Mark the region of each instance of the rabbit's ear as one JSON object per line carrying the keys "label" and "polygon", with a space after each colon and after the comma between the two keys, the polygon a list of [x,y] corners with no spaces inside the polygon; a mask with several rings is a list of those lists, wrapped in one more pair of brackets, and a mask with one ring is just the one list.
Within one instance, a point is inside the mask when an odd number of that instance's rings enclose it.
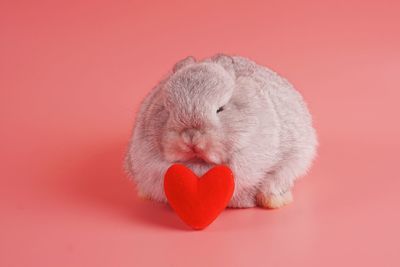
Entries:
{"label": "rabbit's ear", "polygon": [[218,54],[217,54],[211,58],[212,61],[217,63],[219,64],[228,72],[234,77],[235,77],[235,72],[233,64],[233,58],[230,56],[220,53]]}
{"label": "rabbit's ear", "polygon": [[176,63],[173,68],[173,73],[174,73],[183,67],[190,65],[196,62],[196,59],[194,57],[190,56],[189,56],[185,58]]}

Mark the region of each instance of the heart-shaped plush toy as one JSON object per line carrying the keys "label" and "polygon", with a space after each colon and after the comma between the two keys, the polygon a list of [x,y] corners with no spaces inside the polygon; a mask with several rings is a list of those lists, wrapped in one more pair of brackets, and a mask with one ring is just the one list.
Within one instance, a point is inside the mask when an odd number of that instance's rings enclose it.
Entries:
{"label": "heart-shaped plush toy", "polygon": [[178,164],[174,164],[166,171],[164,182],[164,188],[166,196],[170,205],[184,222],[195,229],[203,229],[214,221],[217,217],[226,207],[232,196],[234,189],[234,185],[233,172],[226,166],[220,165],[212,168],[200,178],[184,165]]}

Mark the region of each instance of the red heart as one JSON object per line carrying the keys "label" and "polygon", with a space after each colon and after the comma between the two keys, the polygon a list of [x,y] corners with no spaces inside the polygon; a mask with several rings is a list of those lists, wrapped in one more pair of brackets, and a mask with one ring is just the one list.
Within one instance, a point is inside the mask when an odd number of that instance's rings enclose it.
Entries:
{"label": "red heart", "polygon": [[232,171],[226,166],[220,165],[212,168],[200,178],[184,165],[178,164],[174,164],[166,171],[164,182],[164,188],[166,196],[170,205],[184,222],[195,229],[203,229],[214,221],[220,213],[224,210],[231,198],[234,190],[234,181]]}

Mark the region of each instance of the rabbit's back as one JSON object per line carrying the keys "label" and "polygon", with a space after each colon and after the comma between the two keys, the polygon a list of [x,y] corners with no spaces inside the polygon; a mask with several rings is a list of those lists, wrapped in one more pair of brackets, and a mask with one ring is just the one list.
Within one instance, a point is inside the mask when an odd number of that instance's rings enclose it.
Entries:
{"label": "rabbit's back", "polygon": [[279,143],[276,156],[276,166],[273,168],[279,168],[290,160],[295,159],[299,164],[303,166],[297,175],[302,175],[308,168],[311,162],[314,157],[317,144],[317,139],[315,131],[312,125],[311,115],[301,94],[284,78],[265,66],[259,65],[253,61],[243,57],[235,56],[233,59],[234,68],[237,77],[251,77],[263,90],[273,107],[277,122]]}

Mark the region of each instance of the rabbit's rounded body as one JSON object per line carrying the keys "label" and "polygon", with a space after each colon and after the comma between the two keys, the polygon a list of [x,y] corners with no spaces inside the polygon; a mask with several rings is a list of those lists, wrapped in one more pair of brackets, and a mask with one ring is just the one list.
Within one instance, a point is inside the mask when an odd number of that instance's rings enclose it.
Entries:
{"label": "rabbit's rounded body", "polygon": [[164,173],[175,162],[182,162],[200,176],[214,165],[221,164],[227,165],[232,169],[235,179],[235,189],[229,207],[251,207],[257,205],[273,208],[281,206],[291,201],[291,189],[296,178],[304,174],[310,166],[315,154],[317,141],[310,114],[300,94],[293,88],[291,84],[274,72],[243,57],[218,55],[200,62],[196,62],[190,57],[176,64],[173,72],[156,86],[143,101],[137,116],[131,141],[126,156],[125,166],[135,183],[140,195],[158,201],[166,201],[163,186]]}

